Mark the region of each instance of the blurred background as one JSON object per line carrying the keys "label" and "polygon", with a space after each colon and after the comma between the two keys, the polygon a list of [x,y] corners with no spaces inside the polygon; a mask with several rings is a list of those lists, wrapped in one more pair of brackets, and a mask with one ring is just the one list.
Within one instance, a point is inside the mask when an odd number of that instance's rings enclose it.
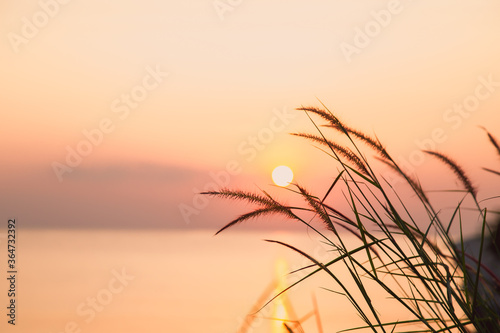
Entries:
{"label": "blurred background", "polygon": [[[62,332],[78,303],[107,283],[113,270],[126,265],[135,275],[157,279],[150,289],[114,317],[105,311],[109,323],[117,323],[124,313],[132,317],[137,304],[149,304],[147,298],[163,288],[161,283],[190,263],[206,245],[203,260],[219,260],[223,268],[214,269],[238,288],[231,275],[245,268],[223,266],[235,259],[228,246],[255,260],[250,248],[261,249],[261,242],[248,249],[210,235],[249,207],[234,205],[197,195],[201,191],[227,185],[232,188],[273,190],[271,172],[278,164],[291,166],[296,180],[322,196],[338,173],[335,164],[325,154],[289,132],[315,132],[313,124],[298,106],[326,106],[346,123],[379,138],[408,172],[417,174],[426,189],[437,192],[461,187],[446,167],[421,153],[420,149],[437,149],[460,162],[479,190],[480,201],[497,194],[498,180],[480,168],[498,169],[498,158],[481,126],[500,138],[500,26],[498,1],[428,3],[421,1],[231,1],[227,0],[165,1],[4,1],[1,5],[0,113],[1,117],[0,212],[2,221],[17,218],[24,284],[25,311],[19,320],[25,324],[34,318],[47,318],[41,332]],[[55,325],[49,314],[34,315],[50,299],[72,310]],[[263,263],[255,290],[264,289],[275,265],[274,254]],[[192,272],[176,281],[185,295],[194,293],[195,276],[208,274],[209,266],[203,272]],[[186,322],[190,310],[184,309],[182,320],[161,310],[154,319],[142,316],[138,322]],[[271,233],[290,228],[284,220],[265,219],[252,225]],[[434,192],[431,197],[448,210],[455,200],[453,195]],[[81,296],[56,290],[73,290],[92,277],[97,281]],[[212,321],[227,324],[223,329],[237,327],[233,314]],[[57,284],[39,278],[56,269]],[[477,220],[465,225],[467,235],[477,232]],[[255,299],[240,304],[244,315]],[[56,253],[71,253],[78,257],[55,258]],[[164,297],[182,305],[182,293],[172,298]],[[140,265],[142,261],[148,267],[168,267],[150,271]],[[31,290],[53,290],[42,296]],[[178,252],[187,255],[179,263]],[[59,315],[58,307],[46,307]],[[286,199],[286,191],[275,192]],[[493,199],[484,203],[497,207]],[[63,294],[74,297],[57,300]],[[390,177],[382,164],[380,171]],[[213,296],[199,297],[205,302]]]}

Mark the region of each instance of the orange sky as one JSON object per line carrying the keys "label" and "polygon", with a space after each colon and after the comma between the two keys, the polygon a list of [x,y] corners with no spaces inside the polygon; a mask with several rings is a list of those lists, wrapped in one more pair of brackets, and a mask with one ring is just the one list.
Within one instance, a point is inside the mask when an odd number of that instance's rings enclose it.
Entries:
{"label": "orange sky", "polygon": [[[234,209],[222,215],[214,210],[218,204],[212,202],[187,224],[179,212],[179,204],[193,205],[194,190],[201,190],[212,178],[210,172],[218,174],[232,164],[231,185],[252,189],[269,185],[272,167],[286,163],[296,170],[296,180],[323,190],[322,178],[335,177],[324,157],[307,143],[288,136],[287,132],[314,130],[306,116],[293,110],[302,105],[319,105],[318,98],[351,125],[377,135],[397,158],[409,160],[420,142],[433,138],[433,131],[438,129],[440,141],[436,146],[467,166],[478,183],[485,179],[479,169],[499,162],[478,125],[483,125],[500,138],[500,44],[499,2],[495,1],[468,2],[442,1],[432,4],[421,1],[318,1],[312,4],[302,1],[231,1],[184,1],[118,2],[44,0],[2,3],[0,82],[2,126],[0,149],[3,153],[0,206],[3,216],[16,216],[29,226],[136,226],[201,227],[221,225],[215,218],[226,220],[242,210]],[[432,185],[442,167],[428,167],[427,159],[415,170]],[[68,148],[90,152],[70,166],[67,161]],[[71,168],[72,172],[55,173],[54,162]],[[455,187],[453,179],[441,187]],[[90,140],[84,132],[95,141],[90,145],[81,142]],[[454,106],[466,104],[459,113]],[[251,137],[259,139],[255,147]]]}

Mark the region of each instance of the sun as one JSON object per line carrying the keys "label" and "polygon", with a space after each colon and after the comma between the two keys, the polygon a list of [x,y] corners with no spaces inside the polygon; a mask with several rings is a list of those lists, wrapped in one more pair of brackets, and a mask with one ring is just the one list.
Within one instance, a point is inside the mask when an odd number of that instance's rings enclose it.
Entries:
{"label": "sun", "polygon": [[275,168],[272,173],[272,178],[275,184],[282,187],[286,187],[287,186],[292,182],[293,178],[293,173],[291,169],[287,166],[282,165]]}

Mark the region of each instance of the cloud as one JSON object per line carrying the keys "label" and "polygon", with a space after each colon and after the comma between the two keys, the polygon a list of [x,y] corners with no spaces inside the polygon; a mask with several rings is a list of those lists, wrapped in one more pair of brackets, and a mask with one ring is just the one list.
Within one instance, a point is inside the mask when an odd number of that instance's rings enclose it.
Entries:
{"label": "cloud", "polygon": [[67,175],[66,179],[81,182],[124,182],[137,181],[152,182],[174,184],[180,184],[199,177],[200,172],[196,170],[169,165],[149,164],[113,164],[113,165],[86,167],[81,167],[76,169],[71,173]]}
{"label": "cloud", "polygon": [[76,228],[121,228],[126,227],[149,228],[153,227],[172,228],[186,227],[179,214],[177,207],[179,200],[188,200],[192,195],[191,184],[198,182],[207,172],[178,166],[147,163],[115,163],[102,166],[82,166],[76,169],[62,182],[58,182],[50,172],[41,173],[40,169],[22,170],[22,174],[6,179],[8,191],[0,195],[0,207],[8,216],[19,218],[25,226],[41,228],[49,227]]}

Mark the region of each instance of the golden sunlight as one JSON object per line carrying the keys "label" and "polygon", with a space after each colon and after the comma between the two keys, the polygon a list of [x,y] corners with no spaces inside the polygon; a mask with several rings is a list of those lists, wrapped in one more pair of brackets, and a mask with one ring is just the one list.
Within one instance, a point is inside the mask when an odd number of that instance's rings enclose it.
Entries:
{"label": "golden sunlight", "polygon": [[[275,300],[273,312],[273,322],[272,333],[279,333],[286,332],[283,323],[287,321],[289,315],[287,309],[286,295],[282,295]],[[275,273],[277,284],[275,292],[280,292],[286,288],[286,278],[288,271],[288,267],[287,262],[283,259],[278,259],[275,265]]]}
{"label": "golden sunlight", "polygon": [[275,184],[282,187],[286,187],[287,186],[292,182],[293,178],[293,173],[291,169],[287,166],[282,165],[275,168],[272,173],[272,178]]}

